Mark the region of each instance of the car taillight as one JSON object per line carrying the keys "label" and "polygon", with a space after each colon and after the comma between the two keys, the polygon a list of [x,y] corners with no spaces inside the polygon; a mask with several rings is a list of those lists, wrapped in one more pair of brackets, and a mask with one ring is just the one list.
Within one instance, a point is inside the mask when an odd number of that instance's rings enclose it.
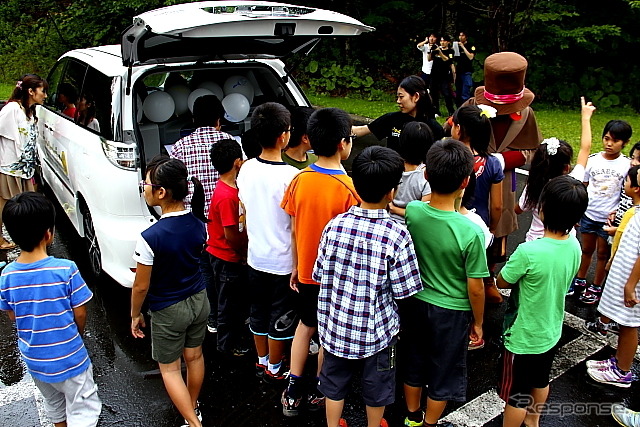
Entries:
{"label": "car taillight", "polygon": [[102,142],[102,148],[105,155],[111,163],[118,167],[129,170],[136,170],[136,148],[134,144],[128,144],[114,141],[110,141],[103,139]]}

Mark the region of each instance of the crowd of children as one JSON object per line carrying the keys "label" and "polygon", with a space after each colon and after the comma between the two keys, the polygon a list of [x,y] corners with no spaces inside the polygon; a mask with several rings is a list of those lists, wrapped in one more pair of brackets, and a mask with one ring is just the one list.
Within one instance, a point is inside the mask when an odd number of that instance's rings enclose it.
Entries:
{"label": "crowd of children", "polygon": [[[494,266],[487,250],[502,210],[503,165],[489,152],[492,110],[472,104],[459,108],[450,119],[451,136],[434,142],[433,130],[422,121],[407,121],[393,149],[373,145],[355,156],[350,178],[341,163],[349,157],[357,131],[347,113],[335,108],[290,110],[270,101],[255,108],[251,118],[252,141],[259,145],[256,156],[244,161],[240,143],[221,134],[207,152],[216,177],[208,181],[210,195],[182,160],[160,156],[149,163],[140,188],[147,203],[163,210],[160,220],[141,233],[133,256],[137,266],[131,301],[131,334],[143,338],[146,321],[141,307],[148,306],[153,359],[157,361],[167,392],[188,426],[202,426],[198,397],[204,378],[203,346],[210,310],[216,311],[217,351],[237,356],[246,354],[240,339],[246,313],[255,348],[257,377],[284,388],[280,402],[286,417],[325,407],[328,427],[347,426],[341,412],[354,374],[360,375],[368,427],[388,426],[383,410],[396,399],[396,370],[403,384],[406,426],[436,426],[449,401],[465,402],[467,386],[466,352],[484,347],[483,322],[486,303],[503,300],[489,279]],[[504,320],[504,345],[498,390],[506,404],[503,426],[539,426],[540,410],[548,395],[551,366],[561,334],[566,296],[582,292],[580,300],[588,304],[599,302],[600,318],[584,327],[601,337],[618,326],[619,344],[614,358],[587,363],[589,377],[599,382],[629,388],[640,323],[640,300],[634,291],[640,279],[640,198],[638,144],[631,149],[632,168],[622,151],[632,136],[627,122],[610,121],[603,131],[604,151],[591,155],[591,117],[596,107],[582,99],[582,132],[576,164],[571,171],[572,146],[555,138],[545,139],[534,154],[526,187],[514,212],[533,211],[533,220],[526,239],[514,252],[496,277],[498,288],[512,288]],[[18,260],[4,269],[0,281],[0,307],[15,320],[26,365],[44,396],[47,414],[56,425],[96,425],[100,407],[89,358],[82,342],[86,303],[92,296],[73,262],[47,257],[46,248],[53,238],[54,209],[44,196],[28,191],[8,201],[2,216],[9,233],[22,250]],[[316,369],[309,371],[307,361],[311,340],[318,336],[321,346]],[[586,287],[586,272],[595,250],[598,256],[594,284]],[[63,333],[41,324],[55,313]],[[630,200],[615,218],[622,194]],[[210,290],[201,263],[210,265]],[[583,243],[578,242],[573,228],[579,223]],[[613,253],[609,256],[608,232],[613,232]],[[183,202],[193,184],[189,210]],[[181,372],[181,360],[186,361],[186,382]]]}

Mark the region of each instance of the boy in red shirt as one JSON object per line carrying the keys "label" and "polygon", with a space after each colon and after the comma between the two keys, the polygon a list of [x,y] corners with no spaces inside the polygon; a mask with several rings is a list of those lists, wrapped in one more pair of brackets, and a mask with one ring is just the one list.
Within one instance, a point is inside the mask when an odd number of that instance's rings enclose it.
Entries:
{"label": "boy in red shirt", "polygon": [[213,272],[212,280],[219,300],[211,302],[212,310],[217,309],[217,347],[218,351],[236,356],[245,355],[250,349],[239,346],[239,335],[246,308],[242,306],[239,291],[241,283],[246,280],[246,271],[243,261],[246,257],[247,237],[245,230],[240,231],[240,204],[236,182],[236,178],[242,162],[242,152],[239,143],[232,139],[224,139],[211,146],[210,158],[214,168],[219,172],[220,176],[212,197],[208,215],[207,229],[208,233],[207,248]]}

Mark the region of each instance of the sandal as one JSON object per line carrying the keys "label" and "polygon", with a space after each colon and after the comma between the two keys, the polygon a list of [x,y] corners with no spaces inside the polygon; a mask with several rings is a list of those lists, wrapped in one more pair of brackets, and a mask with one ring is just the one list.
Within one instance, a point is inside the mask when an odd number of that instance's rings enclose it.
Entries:
{"label": "sandal", "polygon": [[9,242],[5,240],[4,243],[0,244],[0,250],[11,250],[16,248],[16,244],[12,242]]}

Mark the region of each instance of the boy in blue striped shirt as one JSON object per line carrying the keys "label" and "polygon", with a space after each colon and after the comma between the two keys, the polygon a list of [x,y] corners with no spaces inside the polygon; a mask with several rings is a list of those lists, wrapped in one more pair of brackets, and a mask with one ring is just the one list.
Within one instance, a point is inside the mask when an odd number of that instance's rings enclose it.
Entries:
{"label": "boy in blue striped shirt", "polygon": [[84,330],[86,318],[86,304],[93,296],[81,276],[75,263],[69,260],[55,258],[47,255],[47,247],[53,240],[55,213],[53,204],[41,194],[33,192],[24,192],[8,200],[1,215],[11,238],[22,248],[19,257],[5,268],[0,276],[0,309],[6,312],[16,323],[19,350],[31,376],[44,397],[44,404],[47,415],[56,427],[73,426],[96,426],[101,410],[101,404],[93,378],[91,362],[81,336]]}

